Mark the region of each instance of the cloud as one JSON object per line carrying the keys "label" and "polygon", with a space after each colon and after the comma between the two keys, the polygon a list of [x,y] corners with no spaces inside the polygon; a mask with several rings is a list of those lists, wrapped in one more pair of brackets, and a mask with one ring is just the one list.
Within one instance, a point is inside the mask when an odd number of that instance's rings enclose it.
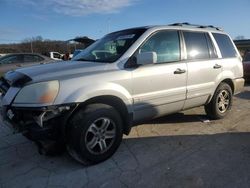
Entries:
{"label": "cloud", "polygon": [[0,43],[5,43],[16,42],[20,42],[17,40],[13,39],[13,37],[17,36],[23,33],[21,32],[23,31],[16,29],[18,28],[2,27],[0,25]]}
{"label": "cloud", "polygon": [[45,0],[41,1],[33,0],[20,0],[19,3],[24,4],[28,6],[32,6],[37,7],[48,10],[51,10],[57,13],[72,16],[82,16],[92,14],[106,14],[119,12],[122,8],[127,7],[133,4],[136,0],[83,0]]}
{"label": "cloud", "polygon": [[17,28],[3,27],[0,26],[0,37],[10,36],[13,35],[20,34],[21,31],[16,29]]}

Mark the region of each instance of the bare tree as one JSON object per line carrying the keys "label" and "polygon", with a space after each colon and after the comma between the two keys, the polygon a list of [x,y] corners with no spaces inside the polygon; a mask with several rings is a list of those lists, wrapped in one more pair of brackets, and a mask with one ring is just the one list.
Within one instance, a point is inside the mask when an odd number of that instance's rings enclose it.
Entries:
{"label": "bare tree", "polygon": [[244,40],[245,38],[245,36],[241,35],[237,36],[236,35],[235,40]]}

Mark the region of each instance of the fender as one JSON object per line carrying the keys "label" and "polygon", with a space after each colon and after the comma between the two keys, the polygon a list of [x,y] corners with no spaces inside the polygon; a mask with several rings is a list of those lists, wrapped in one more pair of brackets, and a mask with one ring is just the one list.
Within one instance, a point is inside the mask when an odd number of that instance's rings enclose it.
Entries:
{"label": "fender", "polygon": [[120,98],[128,108],[128,112],[133,112],[132,106],[133,102],[133,100],[130,94],[125,88],[120,85],[115,83],[111,83],[95,82],[90,85],[86,85],[80,88],[75,91],[68,93],[68,95],[63,98],[59,97],[54,103],[55,104],[60,104],[65,103],[63,104],[70,103],[82,103],[92,98],[100,96],[107,95],[114,96]]}

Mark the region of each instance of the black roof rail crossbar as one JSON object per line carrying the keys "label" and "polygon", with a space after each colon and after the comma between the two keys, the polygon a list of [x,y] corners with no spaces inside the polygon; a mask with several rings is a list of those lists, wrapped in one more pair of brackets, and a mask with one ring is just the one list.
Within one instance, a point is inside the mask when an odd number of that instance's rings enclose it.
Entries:
{"label": "black roof rail crossbar", "polygon": [[213,28],[220,31],[223,30],[221,28],[213,26],[214,25],[205,25],[191,24],[187,22],[182,22],[184,23],[176,23],[168,25],[170,26],[183,26],[184,25],[191,26],[199,28]]}

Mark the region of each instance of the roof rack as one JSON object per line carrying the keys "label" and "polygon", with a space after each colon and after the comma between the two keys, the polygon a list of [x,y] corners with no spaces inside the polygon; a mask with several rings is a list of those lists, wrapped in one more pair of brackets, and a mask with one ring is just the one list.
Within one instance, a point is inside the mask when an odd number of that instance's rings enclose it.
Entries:
{"label": "roof rack", "polygon": [[191,24],[187,22],[182,22],[184,23],[176,23],[168,25],[170,26],[188,26],[200,28],[211,28],[215,29],[219,31],[222,31],[222,29],[218,27],[216,27],[212,25],[205,25]]}

